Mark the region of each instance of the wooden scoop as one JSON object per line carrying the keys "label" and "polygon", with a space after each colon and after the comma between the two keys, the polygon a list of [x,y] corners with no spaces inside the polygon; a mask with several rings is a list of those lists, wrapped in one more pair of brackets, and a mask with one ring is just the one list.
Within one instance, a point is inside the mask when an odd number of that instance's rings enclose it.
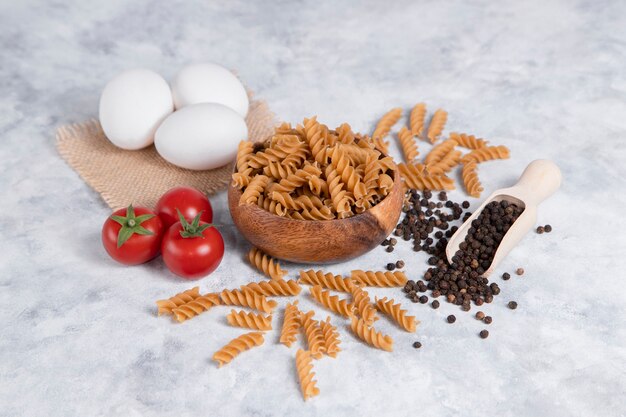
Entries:
{"label": "wooden scoop", "polygon": [[552,161],[539,159],[532,162],[528,165],[515,185],[511,187],[497,190],[486,199],[479,208],[474,211],[472,215],[456,232],[450,239],[445,250],[448,262],[452,263],[452,258],[459,249],[459,245],[464,241],[473,220],[477,218],[487,204],[494,201],[498,202],[505,200],[525,209],[509,229],[500,243],[489,268],[482,275],[486,277],[490,275],[497,266],[535,224],[537,215],[537,206],[559,188],[562,178],[560,170]]}

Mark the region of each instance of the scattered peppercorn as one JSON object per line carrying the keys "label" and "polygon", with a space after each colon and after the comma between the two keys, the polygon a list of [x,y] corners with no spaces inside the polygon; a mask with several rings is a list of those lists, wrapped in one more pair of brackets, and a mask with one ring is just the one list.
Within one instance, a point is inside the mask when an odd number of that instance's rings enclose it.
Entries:
{"label": "scattered peppercorn", "polygon": [[391,244],[390,247],[389,245],[386,249],[387,252],[393,252],[394,248]]}
{"label": "scattered peppercorn", "polygon": [[552,230],[552,226],[548,224],[544,226],[544,229],[546,233],[550,233]]}
{"label": "scattered peppercorn", "polygon": [[485,316],[484,312],[480,311],[478,311],[475,316],[477,320],[482,320]]}
{"label": "scattered peppercorn", "polygon": [[511,301],[508,303],[508,307],[513,310],[517,308],[518,305],[517,302],[513,301]]}
{"label": "scattered peppercorn", "polygon": [[461,207],[462,205],[462,208],[466,209],[470,207],[470,205],[469,201],[463,201]]}
{"label": "scattered peppercorn", "polygon": [[454,315],[451,315],[447,316],[447,322],[450,323],[454,323],[456,321],[456,317]]}
{"label": "scattered peppercorn", "polygon": [[440,304],[438,300],[434,300],[431,304],[433,309],[438,309],[440,305]]}
{"label": "scattered peppercorn", "polygon": [[506,273],[503,273],[502,278],[504,280],[509,280],[511,276],[510,275],[508,272],[504,272]]}
{"label": "scattered peppercorn", "polygon": [[525,272],[523,268],[517,268],[515,272],[516,272],[516,274],[520,276],[524,274],[524,272]]}
{"label": "scattered peppercorn", "polygon": [[536,230],[537,233],[539,234],[543,234],[545,230],[546,229],[542,226],[538,226]]}
{"label": "scattered peppercorn", "polygon": [[392,238],[389,239],[389,244],[392,245],[396,245],[397,243],[397,239],[396,239],[392,237]]}
{"label": "scattered peppercorn", "polygon": [[487,330],[482,330],[479,334],[482,339],[486,339],[489,335],[489,331]]}
{"label": "scattered peppercorn", "polygon": [[493,320],[491,316],[485,316],[483,320],[484,323],[488,325],[492,323]]}
{"label": "scattered peppercorn", "polygon": [[389,263],[386,265],[386,269],[390,271],[392,271],[396,268],[396,264],[394,263]]}
{"label": "scattered peppercorn", "polygon": [[421,348],[422,344],[418,341],[417,341],[413,343],[413,347],[417,349]]}
{"label": "scattered peppercorn", "polygon": [[404,267],[405,266],[405,262],[402,260],[398,260],[395,265],[396,267],[400,269]]}
{"label": "scattered peppercorn", "polygon": [[422,304],[426,304],[428,301],[428,297],[425,295],[423,295],[419,297],[419,302]]}

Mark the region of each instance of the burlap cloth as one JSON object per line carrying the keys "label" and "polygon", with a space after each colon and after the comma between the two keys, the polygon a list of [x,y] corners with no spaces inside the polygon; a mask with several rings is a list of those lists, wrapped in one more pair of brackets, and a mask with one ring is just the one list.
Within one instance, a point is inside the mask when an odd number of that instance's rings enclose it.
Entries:
{"label": "burlap cloth", "polygon": [[[62,126],[57,131],[57,147],[60,154],[88,185],[98,192],[106,203],[113,209],[124,207],[130,204],[154,207],[160,196],[174,186],[191,186],[208,194],[212,194],[226,187],[229,182],[233,167],[232,163],[220,168],[204,171],[195,171],[179,168],[169,163],[159,156],[154,145],[142,150],[130,151],[117,148],[106,138],[98,121],[92,120],[87,122]],[[272,134],[275,123],[275,116],[263,100],[251,100],[249,111],[246,120],[251,141],[262,141]]]}

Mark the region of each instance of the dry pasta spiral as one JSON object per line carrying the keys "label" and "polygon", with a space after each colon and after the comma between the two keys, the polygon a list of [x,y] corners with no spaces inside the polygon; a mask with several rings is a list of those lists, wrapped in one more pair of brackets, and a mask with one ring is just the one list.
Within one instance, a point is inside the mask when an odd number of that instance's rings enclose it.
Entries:
{"label": "dry pasta spiral", "polygon": [[296,170],[292,165],[285,165],[280,162],[269,162],[268,165],[263,168],[263,174],[273,179],[277,180],[281,180],[288,177],[290,175]]}
{"label": "dry pasta spiral", "polygon": [[265,296],[259,294],[249,289],[243,290],[223,290],[220,294],[220,299],[224,305],[230,305],[247,307],[261,311],[265,313],[272,313],[277,304],[275,300],[267,300]]}
{"label": "dry pasta spiral", "polygon": [[301,313],[301,325],[304,331],[308,347],[313,357],[319,359],[325,351],[324,340],[318,321],[313,319],[314,311],[310,311],[306,313]]}
{"label": "dry pasta spiral", "polygon": [[363,319],[353,317],[351,320],[351,328],[354,334],[369,345],[376,348],[391,352],[393,349],[393,340],[389,335],[384,335],[373,328],[366,325]]}
{"label": "dry pasta spiral", "polygon": [[264,341],[263,333],[258,332],[250,332],[233,339],[214,354],[212,359],[218,363],[219,367],[229,363],[241,353],[254,347],[262,345]]}
{"label": "dry pasta spiral", "polygon": [[378,148],[384,153],[387,153],[388,151],[386,143],[381,140],[386,137],[390,131],[393,125],[395,125],[402,116],[402,108],[394,108],[389,111],[381,117],[372,135],[372,138],[375,144],[384,146]]}
{"label": "dry pasta spiral", "polygon": [[389,300],[385,297],[381,299],[376,299],[376,307],[382,312],[391,318],[399,325],[405,330],[409,332],[415,332],[417,323],[418,325],[420,321],[416,321],[415,317],[407,315],[407,310],[401,309],[401,304],[395,304],[393,299]]}
{"label": "dry pasta spiral", "polygon": [[241,141],[238,146],[238,149],[236,159],[236,163],[237,171],[241,172],[248,168],[248,162],[253,152],[254,146],[253,142],[247,141]]}
{"label": "dry pasta spiral", "polygon": [[320,270],[316,271],[310,270],[305,271],[301,270],[299,273],[301,282],[310,285],[320,285],[321,287],[337,291],[350,293],[354,284],[352,280],[348,278],[344,278],[340,275],[334,275],[331,273],[325,273]]}
{"label": "dry pasta spiral", "polygon": [[231,326],[247,328],[257,330],[267,331],[272,329],[271,321],[272,317],[271,315],[265,316],[261,314],[247,313],[244,311],[238,311],[232,310],[226,317],[228,322]]}
{"label": "dry pasta spiral", "polygon": [[427,136],[431,143],[434,143],[439,137],[443,131],[447,120],[448,113],[445,110],[439,109],[436,110],[431,119],[428,129]]}
{"label": "dry pasta spiral", "polygon": [[287,272],[286,270],[282,270],[279,263],[272,258],[268,255],[264,253],[256,247],[252,247],[248,254],[248,258],[251,264],[267,276],[273,279],[281,279]]}
{"label": "dry pasta spiral", "polygon": [[295,211],[291,212],[288,216],[293,219],[302,220],[330,220],[336,218],[329,207],[324,206],[319,209],[315,207],[309,209],[305,208],[301,208],[300,211]]}
{"label": "dry pasta spiral", "polygon": [[274,279],[269,281],[253,282],[239,288],[243,290],[246,288],[264,296],[296,296],[301,292],[301,288],[297,281],[293,280]]}
{"label": "dry pasta spiral", "polygon": [[350,272],[352,280],[365,286],[382,287],[397,287],[404,286],[408,280],[403,271],[396,271],[392,272],[388,271],[372,271],[354,270]]}
{"label": "dry pasta spiral", "polygon": [[426,175],[425,171],[419,166],[406,165],[401,163],[398,166],[402,178],[404,182],[405,188],[416,189],[421,191],[426,190],[451,190],[455,189],[454,181],[450,178],[444,175]]}
{"label": "dry pasta spiral", "polygon": [[301,323],[300,316],[301,318],[301,313],[298,308],[298,302],[297,300],[292,303],[288,303],[286,307],[279,342],[289,347],[295,342],[297,338],[298,330],[300,329]]}
{"label": "dry pasta spiral", "polygon": [[251,168],[247,168],[240,172],[233,173],[232,178],[232,185],[237,188],[241,189],[249,185],[251,180],[251,176],[253,169]]}
{"label": "dry pasta spiral", "polygon": [[339,174],[331,165],[328,165],[326,169],[326,174],[329,192],[333,207],[339,217],[350,212],[350,201]]}
{"label": "dry pasta spiral", "polygon": [[477,162],[473,161],[470,161],[463,164],[462,173],[462,179],[466,190],[469,195],[476,198],[479,198],[483,189],[482,185],[478,177],[477,168]]}
{"label": "dry pasta spiral", "polygon": [[461,161],[463,163],[474,161],[478,163],[496,159],[507,159],[510,157],[510,153],[509,149],[505,146],[488,146],[474,150],[463,157]]}
{"label": "dry pasta spiral", "polygon": [[337,138],[338,142],[344,144],[349,145],[353,143],[355,139],[353,131],[348,123],[342,123],[336,130]]}
{"label": "dry pasta spiral", "polygon": [[218,294],[210,293],[198,297],[177,307],[172,310],[172,313],[178,322],[182,322],[192,318],[210,309],[214,306],[221,304]]}
{"label": "dry pasta spiral", "polygon": [[456,150],[452,150],[445,155],[442,159],[435,163],[426,167],[429,175],[442,175],[451,171],[454,167],[458,165],[461,159],[462,155],[460,151]]}
{"label": "dry pasta spiral", "polygon": [[418,137],[421,137],[423,132],[425,122],[426,112],[426,103],[417,103],[413,108],[410,114],[410,126],[411,134]]}
{"label": "dry pasta spiral", "polygon": [[200,296],[199,291],[199,287],[196,286],[188,290],[176,294],[168,299],[155,301],[157,305],[158,311],[158,315],[165,314],[170,315],[172,314],[172,310],[183,304],[193,300]]}
{"label": "dry pasta spiral", "polygon": [[333,326],[330,322],[330,316],[324,321],[320,321],[320,327],[324,338],[325,350],[327,355],[335,358],[341,350],[339,346],[340,342],[339,338],[339,334],[336,326]]}
{"label": "dry pasta spiral", "polygon": [[323,306],[332,311],[343,316],[348,317],[353,316],[353,308],[346,299],[341,299],[336,295],[331,295],[329,291],[324,289],[319,285],[316,285],[312,287],[311,286],[310,290],[312,297],[319,303]]}
{"label": "dry pasta spiral", "polygon": [[450,135],[450,139],[457,141],[458,145],[464,147],[468,149],[474,150],[486,147],[488,142],[483,139],[477,139],[474,135],[470,135],[463,133],[459,133],[451,132]]}
{"label": "dry pasta spiral", "polygon": [[398,133],[398,137],[404,156],[405,161],[408,163],[412,163],[416,159],[419,154],[416,142],[412,133],[406,127],[402,127]]}
{"label": "dry pasta spiral", "polygon": [[368,293],[360,287],[355,286],[352,291],[352,295],[353,301],[351,305],[356,311],[358,314],[368,326],[372,325],[374,321],[378,320],[375,309],[371,303]]}
{"label": "dry pasta spiral", "polygon": [[321,170],[315,165],[306,162],[303,168],[299,169],[280,180],[280,182],[272,185],[271,191],[277,191],[285,193],[291,193],[297,188],[301,187],[309,182],[314,177],[319,177],[321,174]]}
{"label": "dry pasta spiral", "polygon": [[259,198],[263,193],[269,182],[269,177],[262,175],[257,175],[251,180],[246,188],[242,194],[240,200],[240,204],[255,204]]}
{"label": "dry pasta spiral", "polygon": [[449,152],[453,150],[457,143],[454,139],[448,139],[433,147],[433,148],[425,158],[424,162],[427,166],[435,164],[442,160]]}
{"label": "dry pasta spiral", "polygon": [[301,390],[304,400],[306,400],[315,396],[319,395],[320,391],[317,385],[317,381],[313,379],[316,375],[313,371],[312,359],[312,355],[310,351],[306,351],[299,349],[296,354],[296,368],[300,384]]}

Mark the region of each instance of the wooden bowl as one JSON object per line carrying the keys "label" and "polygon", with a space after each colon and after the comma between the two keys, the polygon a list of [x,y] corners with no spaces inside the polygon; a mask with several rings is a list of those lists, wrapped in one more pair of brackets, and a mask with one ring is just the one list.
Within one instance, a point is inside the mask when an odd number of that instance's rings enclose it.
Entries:
{"label": "wooden bowl", "polygon": [[378,245],[395,229],[401,212],[403,201],[403,191],[398,170],[393,170],[394,186],[388,195],[379,203],[367,211],[345,219],[314,221],[291,219],[275,215],[255,205],[238,205],[242,192],[233,186],[228,188],[228,198],[229,208],[235,225],[248,241],[272,257],[299,263],[314,263],[318,264],[342,262],[359,256],[369,251]]}

